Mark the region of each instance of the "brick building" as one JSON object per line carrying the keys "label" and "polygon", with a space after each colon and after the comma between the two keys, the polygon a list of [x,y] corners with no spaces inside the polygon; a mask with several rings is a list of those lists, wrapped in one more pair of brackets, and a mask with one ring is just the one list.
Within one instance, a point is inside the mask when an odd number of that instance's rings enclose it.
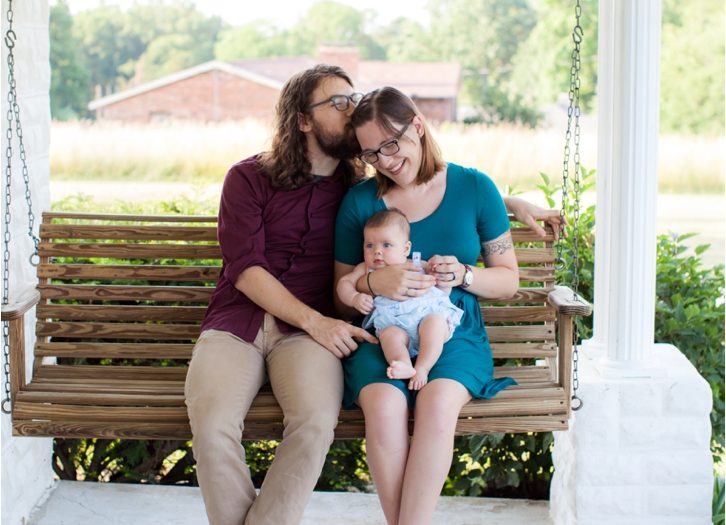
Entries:
{"label": "brick building", "polygon": [[357,48],[326,47],[319,50],[317,59],[306,57],[278,57],[240,60],[231,62],[211,61],[93,101],[89,105],[97,119],[140,122],[175,120],[220,121],[251,117],[265,119],[272,118],[279,91],[287,79],[297,72],[322,62],[341,66],[352,76],[357,90],[364,92],[386,85],[395,86],[410,96],[430,121],[456,121],[458,93],[460,86],[461,69],[458,63],[428,62],[414,62],[396,63],[360,60]]}

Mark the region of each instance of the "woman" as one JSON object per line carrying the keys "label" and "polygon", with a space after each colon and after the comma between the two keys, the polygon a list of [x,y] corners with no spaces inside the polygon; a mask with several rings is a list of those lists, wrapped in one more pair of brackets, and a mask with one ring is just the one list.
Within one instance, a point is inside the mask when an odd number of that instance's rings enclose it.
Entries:
{"label": "woman", "polygon": [[[408,96],[389,86],[366,94],[355,110],[350,121],[361,147],[360,159],[376,168],[376,177],[351,188],[340,207],[336,228],[336,280],[344,275],[362,260],[362,227],[368,217],[385,208],[399,208],[411,222],[412,247],[428,260],[429,274],[422,275],[410,264],[381,269],[358,280],[358,291],[400,300],[425,294],[431,286],[451,289],[451,301],[466,313],[435,366],[429,371],[429,381],[419,392],[410,391],[405,381],[386,377],[387,363],[379,347],[365,342],[344,362],[346,384],[344,406],[360,405],[365,416],[368,464],[388,523],[401,525],[429,523],[451,462],[455,429],[459,411],[472,397],[489,398],[515,382],[509,378],[492,379],[492,357],[477,301],[477,297],[502,298],[515,294],[518,284],[518,270],[504,204],[493,182],[483,173],[444,162],[422,116]],[[408,415],[414,407],[415,427],[409,444]],[[480,252],[487,267],[475,267]]]}

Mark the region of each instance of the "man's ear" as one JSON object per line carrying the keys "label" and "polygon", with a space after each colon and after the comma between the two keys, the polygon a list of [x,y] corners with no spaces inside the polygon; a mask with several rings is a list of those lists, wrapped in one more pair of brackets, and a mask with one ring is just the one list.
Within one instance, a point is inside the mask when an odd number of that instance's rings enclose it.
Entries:
{"label": "man's ear", "polygon": [[312,125],[308,116],[303,113],[298,113],[298,127],[300,131],[304,132],[308,132],[312,130]]}

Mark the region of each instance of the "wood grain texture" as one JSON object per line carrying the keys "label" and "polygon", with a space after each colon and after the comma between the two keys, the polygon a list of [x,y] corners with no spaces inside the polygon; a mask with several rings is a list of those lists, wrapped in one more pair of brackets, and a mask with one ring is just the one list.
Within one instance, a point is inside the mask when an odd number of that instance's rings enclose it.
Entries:
{"label": "wood grain texture", "polygon": [[84,239],[109,240],[113,239],[130,241],[147,240],[208,241],[217,242],[217,230],[215,226],[202,227],[198,226],[139,226],[58,224],[42,224],[40,228],[40,236],[45,239],[56,239],[71,240]]}
{"label": "wood grain texture", "polygon": [[49,278],[59,280],[140,280],[163,281],[201,281],[215,283],[219,276],[220,268],[216,266],[196,266],[137,264],[120,265],[98,264],[72,264],[46,263],[39,266],[37,275],[41,278]]}

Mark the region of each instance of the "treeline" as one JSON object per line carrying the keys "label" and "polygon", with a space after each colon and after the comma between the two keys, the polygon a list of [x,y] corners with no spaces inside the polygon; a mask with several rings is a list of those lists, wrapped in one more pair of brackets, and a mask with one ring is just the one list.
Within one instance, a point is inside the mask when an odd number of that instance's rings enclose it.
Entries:
{"label": "treeline", "polygon": [[[51,6],[50,25],[52,78],[51,109],[55,119],[85,118],[88,101],[214,59],[225,60],[277,56],[314,56],[320,44],[356,46],[364,59],[396,61],[459,61],[463,71],[462,104],[475,108],[477,120],[489,123],[505,121],[535,126],[541,117],[541,108],[553,103],[569,88],[572,42],[570,34],[576,17],[573,0],[430,0],[426,6],[432,23],[428,28],[405,16],[386,24],[379,23],[374,12],[330,1],[316,2],[291,28],[281,28],[268,20],[259,20],[240,26],[231,26],[219,17],[203,15],[191,1],[153,2],[124,9],[108,4],[72,15],[64,0]],[[662,97],[661,127],[665,131],[716,134],[724,132],[724,4],[719,0],[702,0],[694,5],[673,0],[663,0]],[[581,65],[581,94],[584,111],[594,109],[597,66],[597,0],[581,0],[584,37]]]}

